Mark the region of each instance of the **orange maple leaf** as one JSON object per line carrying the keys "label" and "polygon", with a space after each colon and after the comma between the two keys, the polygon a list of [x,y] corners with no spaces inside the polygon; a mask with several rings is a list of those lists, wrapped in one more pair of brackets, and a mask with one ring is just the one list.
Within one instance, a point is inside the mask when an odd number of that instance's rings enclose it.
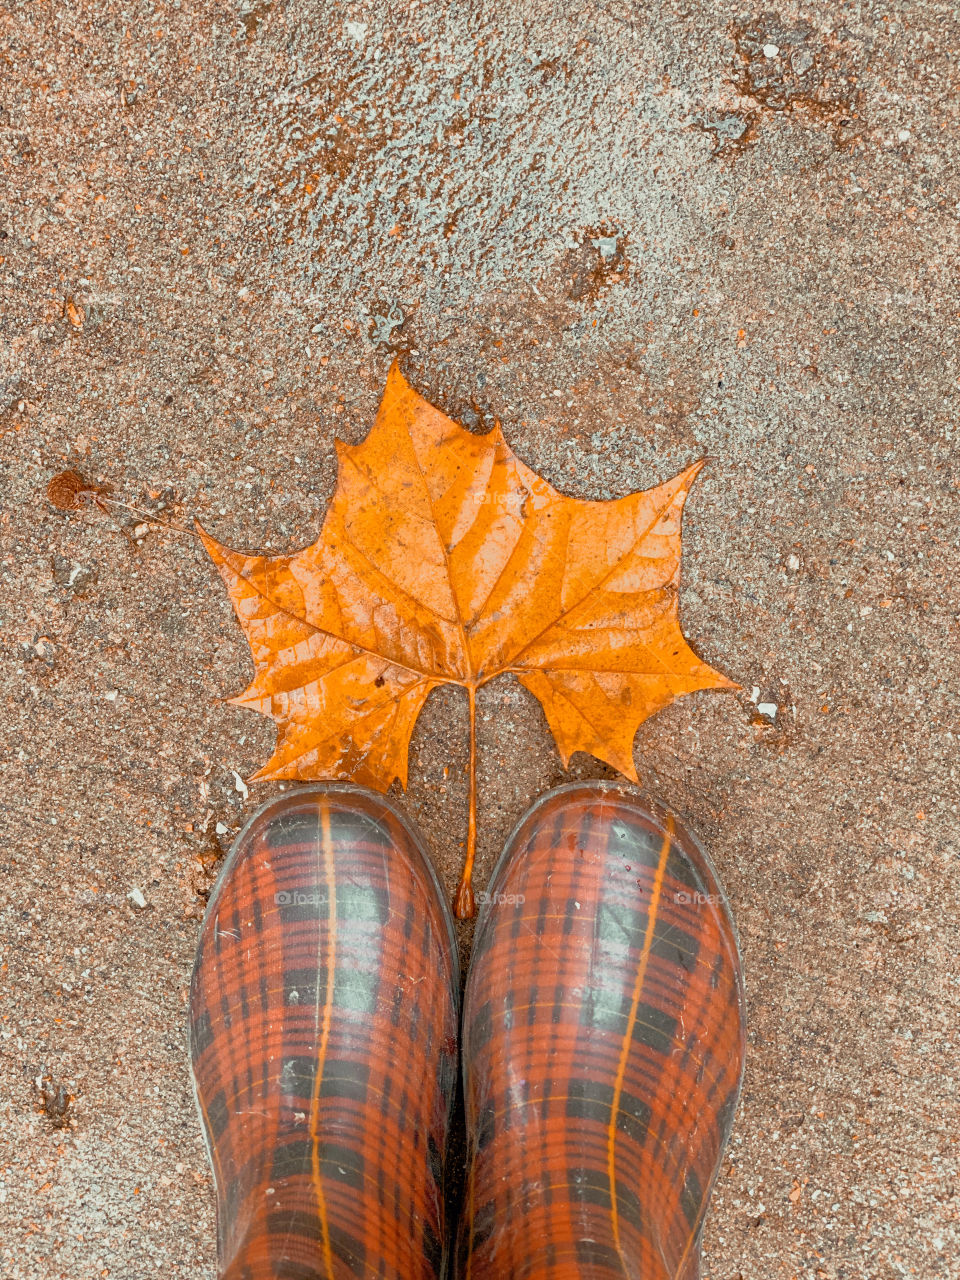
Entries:
{"label": "orange maple leaf", "polygon": [[230,550],[199,529],[204,544],[219,569],[251,649],[257,675],[233,702],[275,719],[279,729],[275,753],[254,779],[348,779],[385,791],[396,778],[406,786],[409,738],[429,692],[444,683],[467,690],[470,714],[470,807],[466,861],[455,905],[459,917],[473,915],[472,869],[475,840],[475,691],[500,673],[512,672],[541,702],[565,767],[574,751],[590,752],[636,782],[631,746],[640,723],[682,694],[702,689],[739,687],[696,657],[677,622],[682,506],[703,461],[655,488],[611,501],[584,501],[563,496],[521,462],[508,447],[498,424],[484,436],[469,432],[419,396],[393,364],[373,428],[359,446],[338,442],[339,482],[316,543],[289,556],[265,557]]}

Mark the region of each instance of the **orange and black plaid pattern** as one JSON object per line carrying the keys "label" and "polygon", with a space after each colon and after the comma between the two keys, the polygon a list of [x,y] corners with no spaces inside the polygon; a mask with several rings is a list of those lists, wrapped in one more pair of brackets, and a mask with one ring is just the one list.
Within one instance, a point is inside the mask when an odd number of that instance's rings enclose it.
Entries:
{"label": "orange and black plaid pattern", "polygon": [[719,887],[704,854],[666,813],[645,808],[627,789],[612,784],[574,784],[547,795],[520,823],[491,882],[478,926],[466,992],[462,1033],[468,1147],[467,1181],[457,1250],[458,1280],[697,1280],[700,1236],[707,1201],[736,1108],[744,1053],[743,995],[735,933]]}
{"label": "orange and black plaid pattern", "polygon": [[407,826],[378,796],[339,785],[303,788],[264,807],[241,833],[214,890],[201,933],[191,993],[190,1048],[197,1092],[217,1188],[220,1274],[225,1280],[370,1280],[436,1280],[444,1266],[443,1161],[456,1076],[458,974],[452,922],[425,855]]}

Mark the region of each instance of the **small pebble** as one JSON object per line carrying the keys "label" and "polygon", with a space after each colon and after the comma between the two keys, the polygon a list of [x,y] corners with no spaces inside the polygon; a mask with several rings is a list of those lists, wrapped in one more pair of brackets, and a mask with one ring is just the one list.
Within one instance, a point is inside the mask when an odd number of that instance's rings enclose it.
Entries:
{"label": "small pebble", "polygon": [[136,908],[143,909],[147,906],[147,902],[142,891],[138,887],[134,887],[131,891],[128,892],[127,896]]}
{"label": "small pebble", "polygon": [[771,43],[763,45],[763,53],[766,58],[771,59],[776,58],[779,54],[780,50],[778,45]]}
{"label": "small pebble", "polygon": [[786,564],[788,569],[793,572],[799,571],[800,565],[800,558],[795,554],[790,554],[787,558]]}
{"label": "small pebble", "polygon": [[760,714],[766,716],[772,720],[776,717],[778,709],[778,704],[771,702],[758,702],[757,709]]}
{"label": "small pebble", "polygon": [[898,137],[899,141],[904,142],[908,141],[911,136],[911,131],[908,129],[903,129],[898,132]]}

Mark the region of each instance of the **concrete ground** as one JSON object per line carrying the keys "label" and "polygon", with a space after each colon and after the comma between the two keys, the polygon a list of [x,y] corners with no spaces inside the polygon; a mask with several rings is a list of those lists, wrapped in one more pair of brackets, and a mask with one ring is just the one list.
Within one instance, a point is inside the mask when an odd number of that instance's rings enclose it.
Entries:
{"label": "concrete ground", "polygon": [[[70,466],[132,505],[181,523],[194,514],[231,546],[278,551],[313,540],[335,480],[334,438],[362,439],[393,356],[424,395],[470,426],[500,419],[515,451],[560,490],[595,499],[653,485],[704,453],[713,461],[688,504],[681,619],[701,655],[745,686],[742,695],[697,694],[641,727],[635,757],[646,787],[689,816],[719,865],[740,926],[749,994],[749,1059],[742,1105],[705,1231],[704,1280],[886,1280],[958,1276],[958,587],[958,16],[948,2],[781,5],[502,2],[308,5],[304,0],[77,0],[43,5],[10,0],[0,15],[0,417],[3,694],[0,1274],[13,1280],[215,1276],[214,1201],[184,1055],[185,1000],[204,893],[221,850],[270,786],[241,784],[270,754],[272,725],[221,702],[250,678],[248,652],[217,575],[194,540],[126,516],[57,512],[44,499],[50,476]],[[480,694],[480,878],[530,799],[565,777],[537,703],[508,677]],[[466,701],[452,688],[431,698],[414,737],[407,798],[452,889],[465,819]],[[604,776],[596,761],[577,756],[573,776]]]}

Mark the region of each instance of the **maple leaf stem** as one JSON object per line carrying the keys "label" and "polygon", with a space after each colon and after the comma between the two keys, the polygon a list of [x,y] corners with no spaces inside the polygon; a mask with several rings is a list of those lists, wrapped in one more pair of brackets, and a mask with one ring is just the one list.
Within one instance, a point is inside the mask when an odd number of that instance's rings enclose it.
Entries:
{"label": "maple leaf stem", "polygon": [[473,917],[476,911],[472,882],[473,867],[476,847],[476,686],[468,683],[467,687],[469,710],[469,790],[467,848],[461,879],[454,902],[454,913],[457,919],[468,919]]}

